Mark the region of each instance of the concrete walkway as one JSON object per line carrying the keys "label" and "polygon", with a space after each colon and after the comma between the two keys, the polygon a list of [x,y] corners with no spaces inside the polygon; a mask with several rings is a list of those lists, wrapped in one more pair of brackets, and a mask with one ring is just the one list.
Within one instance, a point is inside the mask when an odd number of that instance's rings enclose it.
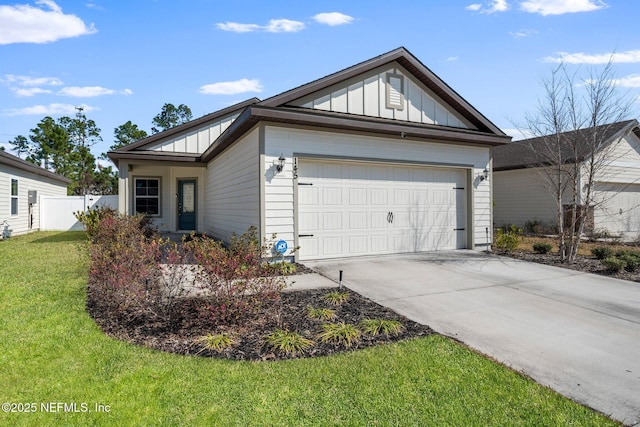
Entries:
{"label": "concrete walkway", "polygon": [[411,255],[305,262],[307,266],[337,282],[339,270],[344,270],[344,285],[416,321],[428,325],[438,332],[455,338],[570,398],[604,413],[628,425],[640,425],[640,284],[470,251],[456,251]]}

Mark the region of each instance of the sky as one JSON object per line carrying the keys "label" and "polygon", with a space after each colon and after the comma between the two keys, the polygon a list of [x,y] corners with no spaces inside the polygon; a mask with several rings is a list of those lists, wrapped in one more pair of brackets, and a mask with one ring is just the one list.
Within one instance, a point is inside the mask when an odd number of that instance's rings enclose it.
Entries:
{"label": "sky", "polygon": [[640,95],[640,33],[637,29],[640,2],[636,0],[491,0],[340,1],[188,0],[83,1],[57,0],[0,0],[0,144],[10,150],[9,141],[20,135],[26,136],[45,117],[73,116],[80,105],[101,130],[103,141],[92,148],[97,157],[114,143],[113,129],[130,120],[149,133],[153,119],[166,103],[189,105],[194,119],[252,97],[264,99],[403,46],[503,131],[518,138],[516,127],[544,96],[541,83],[561,61],[578,74],[602,66],[613,58],[616,82],[631,98]]}

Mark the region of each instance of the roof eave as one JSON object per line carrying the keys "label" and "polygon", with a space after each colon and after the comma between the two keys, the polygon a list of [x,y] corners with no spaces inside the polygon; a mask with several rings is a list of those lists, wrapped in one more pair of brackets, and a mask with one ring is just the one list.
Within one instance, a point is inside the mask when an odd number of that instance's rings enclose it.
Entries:
{"label": "roof eave", "polygon": [[372,134],[391,135],[401,138],[411,138],[426,139],[434,141],[473,144],[492,146],[508,143],[511,137],[504,135],[496,135],[455,128],[449,128],[398,122],[392,123],[383,119],[375,120],[369,120],[365,117],[357,116],[347,117],[336,114],[320,114],[309,111],[257,106],[251,106],[216,140],[202,156],[201,160],[205,163],[209,161],[239,138],[247,131],[261,121],[267,122],[310,126],[334,130],[338,129]]}
{"label": "roof eave", "polygon": [[8,166],[35,174],[47,178],[63,183],[66,185],[73,181],[63,176],[27,162],[19,158],[6,153],[0,153],[0,164],[4,164]]}

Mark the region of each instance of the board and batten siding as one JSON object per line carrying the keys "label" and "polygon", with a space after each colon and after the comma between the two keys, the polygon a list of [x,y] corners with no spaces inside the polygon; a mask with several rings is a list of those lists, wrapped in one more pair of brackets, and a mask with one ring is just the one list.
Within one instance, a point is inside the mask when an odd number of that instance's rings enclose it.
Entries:
{"label": "board and batten siding", "polygon": [[[477,179],[484,169],[490,167],[490,149],[486,147],[478,147],[413,141],[342,133],[278,127],[269,125],[264,127],[265,151],[264,161],[265,175],[265,237],[277,232],[277,238],[287,240],[291,249],[295,240],[293,157],[297,155],[318,158],[354,160],[363,159],[388,163],[408,164],[455,165],[471,171],[472,190],[472,209],[468,207],[467,214],[474,214],[471,219],[474,229],[473,244],[478,246],[486,243],[485,227],[491,228],[491,188],[489,182]],[[283,171],[279,173],[274,172],[281,153],[286,159]]]}
{"label": "board and batten siding", "polygon": [[169,152],[192,153],[197,153],[202,154],[231,124],[238,117],[239,112],[225,117],[213,123],[201,127],[185,134],[181,134],[169,140],[154,145],[147,148],[148,150]]}
{"label": "board and batten siding", "polygon": [[541,168],[531,168],[502,171],[493,171],[493,208],[494,226],[500,227],[512,224],[523,228],[526,222],[536,220],[547,226],[553,226],[557,224],[557,204],[552,194],[547,190]]}
{"label": "board and batten siding", "polygon": [[239,235],[247,231],[250,226],[260,227],[259,131],[254,129],[213,159],[207,166],[206,172],[205,217],[205,230],[208,234],[228,242],[234,233]]}
{"label": "board and batten siding", "polygon": [[[0,222],[6,220],[9,222],[12,235],[17,235],[40,229],[40,198],[43,196],[66,196],[67,192],[67,184],[6,165],[0,165]],[[11,179],[18,179],[18,215],[11,216]],[[31,229],[29,229],[29,217],[28,194],[29,189],[37,191],[38,199],[38,203],[34,205],[32,210],[33,218],[33,224]]]}
{"label": "board and batten siding", "polygon": [[[302,98],[291,103],[290,105],[307,108],[398,120],[419,123],[440,125],[459,128],[472,128],[474,127],[441,101],[438,96],[412,77],[403,67],[396,63],[392,66],[381,67]],[[404,86],[403,108],[388,108],[387,101],[387,74],[403,76]]]}

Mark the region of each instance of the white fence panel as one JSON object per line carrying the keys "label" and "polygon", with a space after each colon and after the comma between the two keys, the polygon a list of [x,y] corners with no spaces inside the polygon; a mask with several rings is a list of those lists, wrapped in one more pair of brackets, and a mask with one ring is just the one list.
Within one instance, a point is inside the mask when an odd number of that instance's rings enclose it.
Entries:
{"label": "white fence panel", "polygon": [[79,211],[84,211],[92,207],[106,206],[111,207],[116,210],[118,209],[118,195],[101,196],[87,195],[85,196],[42,196],[40,202],[40,230],[84,230],[82,224],[78,222],[73,213]]}

